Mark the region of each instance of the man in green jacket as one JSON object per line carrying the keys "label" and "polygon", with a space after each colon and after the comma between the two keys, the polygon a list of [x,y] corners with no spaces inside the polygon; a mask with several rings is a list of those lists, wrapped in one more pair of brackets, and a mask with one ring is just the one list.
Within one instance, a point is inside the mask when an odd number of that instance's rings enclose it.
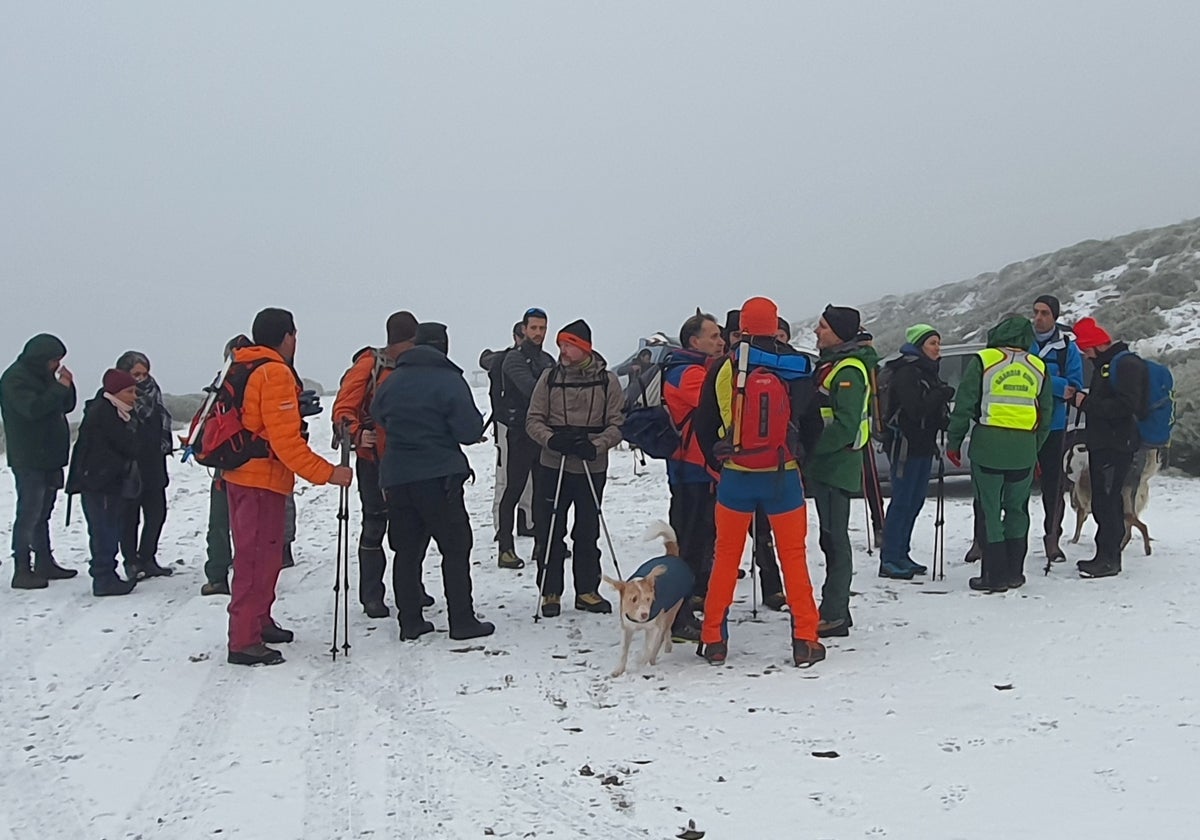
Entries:
{"label": "man in green jacket", "polygon": [[1053,412],[1053,390],[1042,359],[1028,352],[1034,341],[1033,325],[1026,317],[1009,315],[988,332],[988,347],[968,360],[950,420],[947,458],[957,466],[961,465],[961,446],[970,431],[969,455],[976,506],[983,518],[986,541],[982,547],[981,576],[969,580],[970,589],[987,592],[1001,592],[1023,585],[1029,523],[1028,504],[1038,454],[1051,431]]}
{"label": "man in green jacket", "polygon": [[63,469],[69,461],[70,433],[67,416],[76,407],[76,393],[71,372],[60,363],[66,352],[65,344],[53,335],[39,334],[29,340],[18,358],[0,377],[0,412],[5,432],[8,463],[14,475],[17,496],[12,538],[12,549],[15,566],[12,582],[13,589],[39,589],[47,587],[47,579],[74,578],[77,570],[60,568],[53,559],[49,531],[49,522],[58,491],[64,485]]}
{"label": "man in green jacket", "polygon": [[860,313],[855,309],[828,305],[815,330],[817,347],[820,351],[816,379],[824,429],[803,472],[807,493],[815,500],[819,518],[820,546],[826,560],[826,577],[822,590],[818,636],[823,637],[848,636],[853,623],[849,608],[850,586],[853,573],[853,555],[848,531],[851,499],[862,490],[863,464],[862,450],[869,442],[870,372],[878,363],[878,355],[870,344],[858,338],[861,331]]}

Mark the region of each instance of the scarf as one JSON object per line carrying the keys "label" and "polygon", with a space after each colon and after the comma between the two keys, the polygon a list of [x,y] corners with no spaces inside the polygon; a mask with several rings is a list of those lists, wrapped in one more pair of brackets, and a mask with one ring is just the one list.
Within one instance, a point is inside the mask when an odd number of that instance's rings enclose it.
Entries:
{"label": "scarf", "polygon": [[1040,333],[1035,331],[1035,337],[1040,345],[1042,345],[1055,338],[1057,331],[1057,326],[1046,333]]}
{"label": "scarf", "polygon": [[106,400],[114,406],[123,422],[129,423],[131,419],[134,406],[127,404],[108,392],[104,392],[103,395]]}
{"label": "scarf", "polygon": [[161,427],[161,437],[160,450],[161,454],[169,454],[173,451],[172,424],[172,418],[163,401],[161,390],[154,378],[148,375],[137,387],[137,398],[134,409],[139,425],[151,424],[157,412],[159,416]]}

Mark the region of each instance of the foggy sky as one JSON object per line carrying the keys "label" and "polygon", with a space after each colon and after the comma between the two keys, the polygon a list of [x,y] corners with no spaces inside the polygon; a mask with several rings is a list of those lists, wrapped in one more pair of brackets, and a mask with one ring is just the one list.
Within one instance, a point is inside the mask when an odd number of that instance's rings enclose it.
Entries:
{"label": "foggy sky", "polygon": [[298,371],[333,388],[355,349],[382,342],[386,314],[401,308],[450,325],[452,358],[471,371],[481,347],[505,345],[511,324],[531,304],[549,310],[552,330],[581,315],[592,324],[596,348],[616,362],[652,329],[673,331],[696,306],[722,314],[753,293],[771,294],[790,319],[811,321],[827,302],[853,303],[964,278],[1086,238],[1102,238],[1200,215],[1199,3],[1165,3],[650,3],[57,3],[7,2],[0,31],[0,362],[7,365],[34,331],[62,336],[84,394],[124,349],[145,350],[165,391],[198,391],[217,367],[222,344],[267,304],[293,309],[299,328]]}

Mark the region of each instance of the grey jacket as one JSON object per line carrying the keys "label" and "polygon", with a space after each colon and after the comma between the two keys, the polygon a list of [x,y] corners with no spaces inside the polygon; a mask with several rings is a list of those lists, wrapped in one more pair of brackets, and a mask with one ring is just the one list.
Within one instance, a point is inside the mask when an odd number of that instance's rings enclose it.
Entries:
{"label": "grey jacket", "polygon": [[[607,370],[605,360],[597,352],[579,366],[567,367],[559,363],[541,375],[533,391],[526,420],[526,432],[542,449],[540,463],[557,471],[563,456],[547,447],[553,432],[569,429],[584,429],[597,450],[597,459],[587,463],[587,469],[594,473],[606,473],[608,463],[608,451],[622,440],[620,427],[624,419],[624,395],[616,375]],[[582,474],[586,464],[576,456],[567,456],[565,468],[567,472]]]}

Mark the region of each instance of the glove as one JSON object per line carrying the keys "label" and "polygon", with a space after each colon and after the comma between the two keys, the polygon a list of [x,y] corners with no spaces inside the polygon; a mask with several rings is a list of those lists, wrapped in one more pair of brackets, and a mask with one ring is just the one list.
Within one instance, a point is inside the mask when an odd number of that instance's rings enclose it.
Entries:
{"label": "glove", "polygon": [[595,460],[598,454],[596,446],[585,436],[581,436],[575,442],[572,453],[583,460],[589,462]]}
{"label": "glove", "polygon": [[961,467],[962,463],[961,452],[957,450],[951,450],[946,452],[946,458],[956,467]]}
{"label": "glove", "polygon": [[723,462],[732,458],[735,453],[735,449],[732,443],[726,440],[719,440],[713,447],[713,456],[716,461]]}
{"label": "glove", "polygon": [[560,431],[552,434],[547,444],[549,449],[563,455],[568,455],[572,453],[578,438],[574,432],[568,431]]}
{"label": "glove", "polygon": [[319,414],[323,411],[323,406],[320,405],[320,397],[315,390],[309,389],[301,392],[299,398],[298,404],[301,417],[307,417]]}

